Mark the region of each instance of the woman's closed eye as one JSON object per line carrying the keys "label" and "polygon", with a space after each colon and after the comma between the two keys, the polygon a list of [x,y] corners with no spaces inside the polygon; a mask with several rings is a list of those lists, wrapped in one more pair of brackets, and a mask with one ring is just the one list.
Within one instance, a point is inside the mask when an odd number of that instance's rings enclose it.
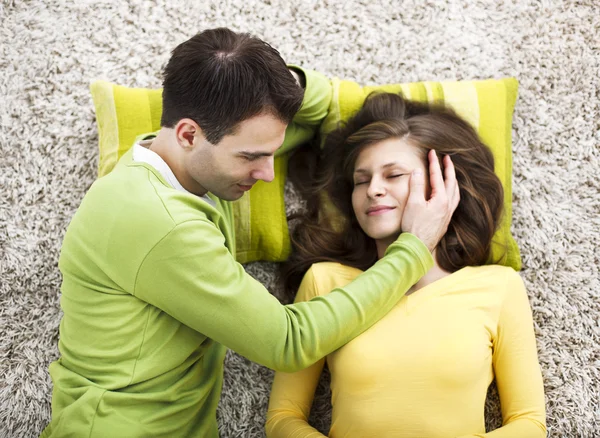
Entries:
{"label": "woman's closed eye", "polygon": [[[362,179],[358,180],[354,180],[354,186],[357,186],[366,184],[370,183],[370,179]],[[389,179],[393,179],[401,177],[407,175],[406,173],[392,173],[394,174],[387,175],[386,178]]]}

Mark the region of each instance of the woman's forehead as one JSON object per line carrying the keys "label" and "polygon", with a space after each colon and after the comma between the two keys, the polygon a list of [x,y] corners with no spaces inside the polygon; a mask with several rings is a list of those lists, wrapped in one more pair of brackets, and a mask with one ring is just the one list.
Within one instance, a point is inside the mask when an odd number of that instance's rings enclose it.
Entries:
{"label": "woman's forehead", "polygon": [[359,170],[364,166],[386,168],[395,165],[413,165],[423,161],[423,153],[420,148],[415,146],[405,139],[394,138],[381,141],[370,145],[364,148],[358,155],[355,164],[355,171]]}

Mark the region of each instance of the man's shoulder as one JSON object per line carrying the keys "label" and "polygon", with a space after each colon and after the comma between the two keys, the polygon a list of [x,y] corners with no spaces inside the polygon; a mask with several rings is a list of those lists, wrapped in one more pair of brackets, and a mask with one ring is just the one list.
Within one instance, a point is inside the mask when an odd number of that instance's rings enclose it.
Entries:
{"label": "man's shoulder", "polygon": [[179,229],[198,230],[191,238],[197,239],[203,236],[213,239],[221,234],[225,241],[231,240],[230,231],[232,221],[219,203],[211,203],[206,200],[193,195],[176,190],[166,185],[150,171],[141,167],[127,170],[123,169],[114,171],[96,181],[87,193],[69,225],[65,239],[65,245],[77,241],[84,241],[95,248],[102,241],[110,241],[112,247],[143,257],[147,253],[160,241]]}
{"label": "man's shoulder", "polygon": [[96,181],[87,195],[95,201],[117,210],[121,214],[130,216],[133,221],[143,221],[148,216],[155,222],[168,228],[193,220],[209,221],[215,223],[219,222],[230,207],[222,200],[200,197],[190,193],[177,190],[167,184],[154,172],[147,166],[136,163],[120,169]]}
{"label": "man's shoulder", "polygon": [[78,272],[82,263],[87,266],[101,265],[106,275],[112,278],[126,290],[131,290],[132,277],[143,261],[160,243],[177,245],[183,243],[190,245],[222,244],[232,240],[228,232],[229,226],[219,213],[217,209],[204,200],[168,187],[153,179],[152,173],[140,168],[124,176],[117,169],[94,183],[84,198],[67,229],[61,251],[60,267],[63,272]]}

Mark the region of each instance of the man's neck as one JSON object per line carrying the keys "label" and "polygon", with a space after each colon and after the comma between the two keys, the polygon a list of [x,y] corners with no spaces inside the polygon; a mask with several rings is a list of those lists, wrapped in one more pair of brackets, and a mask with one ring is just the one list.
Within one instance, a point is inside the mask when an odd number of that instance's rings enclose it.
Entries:
{"label": "man's neck", "polygon": [[183,160],[178,159],[178,145],[173,145],[173,130],[168,128],[161,128],[157,135],[147,147],[161,157],[169,167],[179,182],[186,190],[199,196],[205,196],[207,192],[204,188],[200,187],[188,174],[182,167],[180,164]]}
{"label": "man's neck", "polygon": [[164,129],[166,128],[161,128],[157,134],[158,135],[149,142],[151,143],[142,143],[142,146],[149,147],[147,148],[159,155],[167,164],[171,169],[177,176],[177,172],[175,170],[176,167],[173,162],[172,155],[169,151],[169,133]]}

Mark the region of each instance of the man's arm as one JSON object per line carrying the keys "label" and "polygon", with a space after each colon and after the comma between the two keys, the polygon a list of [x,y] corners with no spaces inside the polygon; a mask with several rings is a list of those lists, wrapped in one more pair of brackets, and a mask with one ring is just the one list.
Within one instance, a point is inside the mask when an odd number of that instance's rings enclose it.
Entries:
{"label": "man's arm", "polygon": [[287,128],[284,142],[275,154],[278,155],[289,151],[298,146],[311,140],[317,131],[323,119],[327,116],[333,92],[330,80],[322,74],[311,70],[305,69],[295,66],[290,66],[290,71],[297,76],[300,84],[304,80],[305,93],[303,103],[301,108]]}
{"label": "man's arm", "polygon": [[151,250],[143,262],[138,273],[134,291],[135,296],[161,309],[186,325],[235,351],[251,360],[277,370],[292,372],[305,368],[357,336],[386,314],[404,294],[432,265],[432,258],[426,247],[415,236],[405,235],[390,247],[387,256],[348,286],[336,289],[326,297],[318,297],[308,302],[284,306],[257,281],[247,274],[225,247],[223,235],[212,222],[196,220],[179,225]]}

